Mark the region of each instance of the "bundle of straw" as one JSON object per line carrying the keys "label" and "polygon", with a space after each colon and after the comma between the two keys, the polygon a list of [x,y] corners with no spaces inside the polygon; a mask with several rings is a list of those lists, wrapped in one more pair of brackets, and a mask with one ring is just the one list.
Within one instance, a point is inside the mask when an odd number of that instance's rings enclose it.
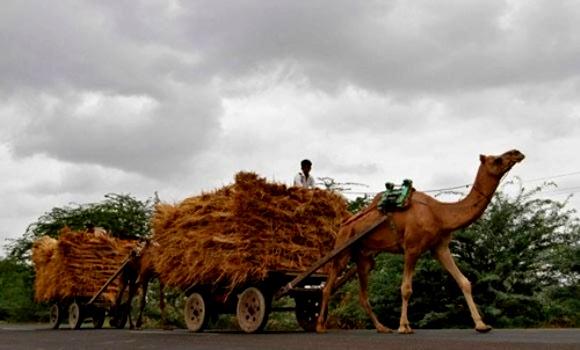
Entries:
{"label": "bundle of straw", "polygon": [[333,192],[317,189],[289,188],[282,184],[270,183],[253,173],[239,172],[235,178],[235,183],[212,192],[189,198],[175,205],[158,204],[152,222],[154,232],[153,239],[158,245],[155,268],[164,284],[184,288],[197,284],[218,284],[231,288],[250,280],[263,280],[270,271],[289,271],[304,270],[333,248],[335,238],[342,221],[349,216],[344,198]]}
{"label": "bundle of straw", "polygon": [[[60,231],[58,241],[45,235],[33,243],[32,256],[36,271],[35,286],[35,300],[40,302],[45,301],[56,301],[74,297],[92,297],[116,271],[137,243],[133,241],[124,241],[102,233],[90,233],[83,231],[72,231],[68,228],[64,228]],[[117,278],[104,292],[102,296],[105,301],[113,302],[120,284]]]}
{"label": "bundle of straw", "polygon": [[58,248],[58,241],[55,239],[48,236],[44,236],[33,243],[32,254],[32,258],[35,269],[35,300],[40,302],[58,299],[57,292],[54,285],[58,283],[58,277],[60,273],[59,268],[60,268],[58,258],[56,257]]}

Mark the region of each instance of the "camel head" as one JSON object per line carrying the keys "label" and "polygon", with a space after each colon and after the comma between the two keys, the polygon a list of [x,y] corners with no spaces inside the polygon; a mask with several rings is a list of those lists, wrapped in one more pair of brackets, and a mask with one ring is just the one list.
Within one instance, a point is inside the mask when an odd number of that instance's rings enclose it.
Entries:
{"label": "camel head", "polygon": [[523,160],[525,157],[522,153],[517,150],[511,150],[497,156],[491,156],[480,155],[480,159],[482,166],[486,169],[489,174],[497,177],[501,177],[513,167],[517,163]]}

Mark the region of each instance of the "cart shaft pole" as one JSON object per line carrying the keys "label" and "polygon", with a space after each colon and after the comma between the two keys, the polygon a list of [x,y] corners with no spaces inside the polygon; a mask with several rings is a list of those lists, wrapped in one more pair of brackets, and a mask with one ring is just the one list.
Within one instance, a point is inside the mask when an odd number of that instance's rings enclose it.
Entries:
{"label": "cart shaft pole", "polygon": [[324,265],[341,253],[360,240],[371,232],[384,222],[387,218],[387,216],[383,216],[380,220],[375,223],[370,227],[354,236],[342,245],[336,248],[319,260],[306,271],[296,277],[290,282],[285,286],[280,289],[275,295],[276,299],[281,297],[294,287],[303,281]]}
{"label": "cart shaft pole", "polygon": [[132,254],[129,254],[129,255],[124,261],[120,267],[117,270],[106,282],[99,290],[90,300],[87,304],[87,305],[91,305],[103,292],[123,270],[125,267],[130,261],[132,257]]}
{"label": "cart shaft pole", "polygon": [[342,275],[336,282],[333,287],[332,292],[333,293],[339,289],[345,284],[352,279],[357,272],[357,268],[356,266],[352,266],[349,270]]}

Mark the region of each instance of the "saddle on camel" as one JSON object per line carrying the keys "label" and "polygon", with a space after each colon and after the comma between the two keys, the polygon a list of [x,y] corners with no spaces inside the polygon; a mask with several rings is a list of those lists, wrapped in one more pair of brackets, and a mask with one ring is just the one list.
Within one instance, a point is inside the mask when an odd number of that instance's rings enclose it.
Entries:
{"label": "saddle on camel", "polygon": [[[389,328],[381,324],[372,310],[369,302],[367,289],[369,273],[374,265],[374,256],[381,252],[387,252],[404,255],[404,269],[401,287],[402,305],[398,332],[402,334],[413,333],[407,317],[408,304],[412,291],[412,278],[416,263],[423,253],[429,251],[453,277],[463,292],[477,332],[489,332],[492,328],[484,323],[472,296],[470,281],[462,274],[455,263],[449,247],[453,232],[466,227],[478,219],[486,209],[503,176],[516,164],[524,159],[524,155],[515,149],[497,156],[480,156],[480,165],[473,185],[468,195],[460,201],[453,203],[443,203],[422,192],[412,190],[405,209],[387,211],[391,206],[383,193],[377,195],[366,209],[346,221],[340,228],[334,246],[339,247],[353,237],[365,231],[370,230],[360,241],[334,258],[331,262],[327,282],[323,290],[321,306],[316,328],[317,332],[325,332],[328,303],[336,280],[352,259],[356,264],[360,287],[359,301],[373,323],[378,332],[386,333],[391,332]],[[401,190],[395,201],[404,202],[406,197],[401,197]]]}

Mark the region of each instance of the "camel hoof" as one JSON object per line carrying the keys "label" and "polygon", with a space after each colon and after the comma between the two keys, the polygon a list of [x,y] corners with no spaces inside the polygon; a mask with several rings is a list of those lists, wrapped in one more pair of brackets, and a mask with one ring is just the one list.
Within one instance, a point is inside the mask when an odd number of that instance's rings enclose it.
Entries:
{"label": "camel hoof", "polygon": [[380,325],[376,327],[377,332],[383,334],[393,333],[391,332],[393,331],[389,328],[382,325]]}
{"label": "camel hoof", "polygon": [[412,334],[415,332],[408,326],[402,326],[398,329],[398,333],[401,334]]}
{"label": "camel hoof", "polygon": [[327,331],[325,327],[323,326],[317,325],[316,328],[316,333],[321,334],[327,333]]}
{"label": "camel hoof", "polygon": [[476,331],[480,333],[486,333],[490,332],[493,328],[491,326],[487,325],[483,326],[485,327],[480,327],[476,328]]}

